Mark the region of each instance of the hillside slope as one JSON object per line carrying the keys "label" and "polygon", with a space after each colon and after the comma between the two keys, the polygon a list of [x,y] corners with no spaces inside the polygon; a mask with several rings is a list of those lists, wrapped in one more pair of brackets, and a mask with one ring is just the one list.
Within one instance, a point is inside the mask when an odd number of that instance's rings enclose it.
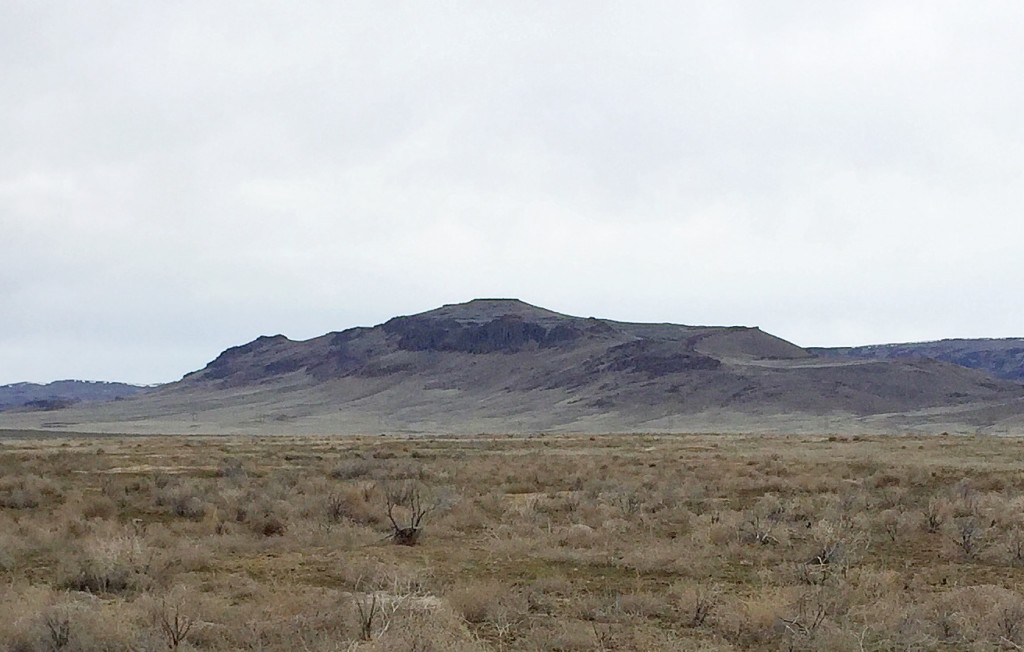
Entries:
{"label": "hillside slope", "polygon": [[1024,338],[1008,338],[982,339],[948,339],[926,342],[874,345],[851,347],[809,349],[815,354],[854,358],[895,359],[904,358],[927,358],[939,360],[986,372],[997,378],[1024,382]]}
{"label": "hillside slope", "polygon": [[[1023,410],[1024,386],[997,380],[965,368],[930,360],[894,361],[822,357],[756,328],[641,324],[568,316],[509,299],[483,299],[393,319],[372,328],[355,328],[299,342],[277,334],[226,350],[204,368],[141,398],[93,408],[72,408],[35,421],[45,427],[140,432],[483,432],[689,430],[775,431],[816,429],[851,424],[867,429],[886,428],[894,415],[948,430],[949,415],[970,414],[968,428],[991,426],[985,409],[998,407],[1006,415]],[[32,425],[24,420],[7,427]]]}
{"label": "hillside slope", "polygon": [[50,410],[58,409],[82,402],[105,401],[117,400],[133,396],[145,390],[144,387],[124,383],[74,380],[62,380],[45,384],[27,383],[17,383],[0,386],[0,411],[20,408],[25,409]]}

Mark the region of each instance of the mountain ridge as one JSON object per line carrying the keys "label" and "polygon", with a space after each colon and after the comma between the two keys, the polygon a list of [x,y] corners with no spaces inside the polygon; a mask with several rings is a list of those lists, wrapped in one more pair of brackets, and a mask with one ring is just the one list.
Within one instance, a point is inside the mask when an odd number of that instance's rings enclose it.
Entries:
{"label": "mountain ridge", "polygon": [[999,430],[1024,414],[1024,386],[947,363],[925,359],[892,360],[820,355],[754,327],[635,323],[567,315],[512,299],[478,299],[298,341],[277,334],[227,349],[202,368],[142,396],[113,404],[71,407],[46,420],[23,418],[14,425],[116,431],[365,433],[377,431],[420,432],[674,431],[679,430],[776,431],[821,428]]}
{"label": "mountain ridge", "polygon": [[808,350],[820,355],[851,358],[896,359],[901,358],[931,358],[986,372],[997,378],[1024,383],[1024,338],[945,338],[945,339],[921,342],[895,343],[846,347],[817,347]]}
{"label": "mountain ridge", "polygon": [[55,410],[82,402],[118,400],[133,396],[146,390],[144,386],[117,382],[64,379],[45,383],[19,382],[0,386],[0,411],[15,409]]}

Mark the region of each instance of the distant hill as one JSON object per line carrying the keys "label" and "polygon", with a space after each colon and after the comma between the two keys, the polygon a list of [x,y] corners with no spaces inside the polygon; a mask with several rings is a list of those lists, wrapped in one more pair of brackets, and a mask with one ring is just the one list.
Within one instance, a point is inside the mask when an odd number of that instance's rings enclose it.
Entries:
{"label": "distant hill", "polygon": [[114,382],[71,380],[63,380],[45,384],[19,383],[0,386],[0,411],[18,408],[23,409],[48,410],[62,409],[81,402],[109,401],[121,399],[136,395],[146,389],[140,386]]}
{"label": "distant hill", "polygon": [[994,431],[1024,415],[1024,386],[963,367],[929,359],[873,359],[819,355],[756,328],[631,323],[566,315],[511,299],[480,299],[301,341],[269,335],[225,351],[204,368],[145,394],[115,403],[81,405],[45,414],[0,415],[0,428],[38,427],[89,431],[231,433],[531,432],[718,431],[758,432],[843,430],[902,431],[908,429]]}
{"label": "distant hill", "polygon": [[1024,338],[1005,338],[1001,339],[949,339],[927,342],[875,345],[839,348],[816,348],[809,351],[822,355],[856,358],[887,359],[931,358],[986,372],[997,378],[1024,382]]}

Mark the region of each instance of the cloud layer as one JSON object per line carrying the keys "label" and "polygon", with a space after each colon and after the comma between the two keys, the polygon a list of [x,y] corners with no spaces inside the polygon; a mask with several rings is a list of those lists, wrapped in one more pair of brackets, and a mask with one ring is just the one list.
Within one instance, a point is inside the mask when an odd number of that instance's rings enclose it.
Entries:
{"label": "cloud layer", "polygon": [[863,2],[837,8],[817,3],[674,2],[610,3],[304,3],[38,3],[3,1],[0,50],[0,382],[78,377],[154,382],[176,379],[228,347],[271,332],[303,338],[481,296],[512,296],[564,312],[636,320],[755,325],[803,345],[853,344],[959,336],[1022,336],[1021,196],[1024,191],[1024,88],[1019,82],[1024,6],[1019,3]]}

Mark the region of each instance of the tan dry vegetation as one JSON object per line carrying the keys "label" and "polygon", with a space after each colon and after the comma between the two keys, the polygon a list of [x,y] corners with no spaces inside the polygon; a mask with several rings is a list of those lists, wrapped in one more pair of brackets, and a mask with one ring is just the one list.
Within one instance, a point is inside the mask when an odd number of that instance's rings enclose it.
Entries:
{"label": "tan dry vegetation", "polygon": [[[53,650],[986,650],[1024,647],[1024,441],[1010,438],[701,436],[598,436],[435,438],[351,437],[21,439],[0,441],[0,650]],[[401,528],[412,522],[412,496],[425,514],[413,545],[397,545],[387,505]]]}

